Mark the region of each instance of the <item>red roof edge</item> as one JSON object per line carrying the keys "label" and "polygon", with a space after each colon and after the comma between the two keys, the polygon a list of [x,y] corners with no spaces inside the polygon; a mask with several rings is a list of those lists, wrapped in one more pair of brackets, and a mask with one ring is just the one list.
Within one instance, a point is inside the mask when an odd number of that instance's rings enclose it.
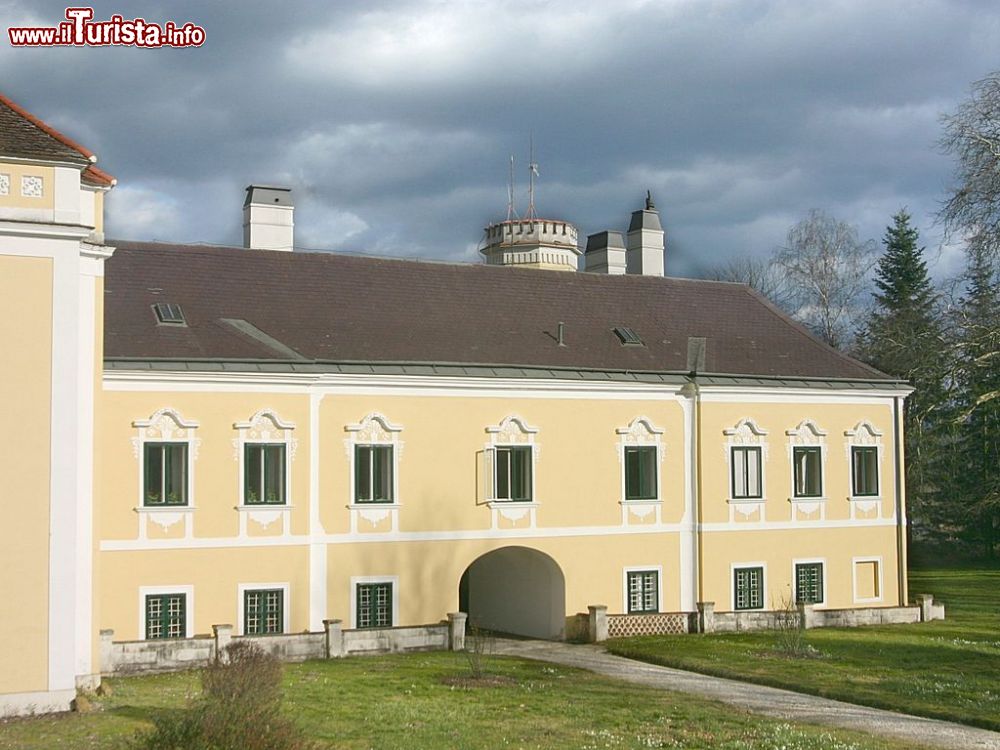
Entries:
{"label": "red roof edge", "polygon": [[93,165],[89,165],[83,172],[81,176],[81,180],[103,185],[110,186],[114,186],[117,182],[116,178]]}
{"label": "red roof edge", "polygon": [[72,140],[20,106],[4,95],[0,92],[0,101],[52,137],[69,147],[75,150],[88,159],[95,161],[96,157],[94,153]]}

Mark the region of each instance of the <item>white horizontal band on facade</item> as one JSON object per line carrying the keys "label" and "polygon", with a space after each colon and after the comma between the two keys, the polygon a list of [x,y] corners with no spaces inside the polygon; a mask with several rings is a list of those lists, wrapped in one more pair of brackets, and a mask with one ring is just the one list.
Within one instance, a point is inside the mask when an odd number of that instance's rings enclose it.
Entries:
{"label": "white horizontal band on facade", "polygon": [[[664,525],[506,529],[487,529],[472,531],[448,531],[340,534],[248,538],[230,537],[150,540],[103,540],[100,544],[101,551],[138,551],[207,548],[285,547],[292,546],[417,542],[520,539],[553,539],[594,536],[622,536],[658,534],[668,535],[691,531],[692,527],[680,524],[662,524]],[[788,530],[866,528],[895,526],[895,520],[890,518],[854,521],[803,521],[752,523],[715,523],[703,524],[696,529],[705,533],[784,531]]]}

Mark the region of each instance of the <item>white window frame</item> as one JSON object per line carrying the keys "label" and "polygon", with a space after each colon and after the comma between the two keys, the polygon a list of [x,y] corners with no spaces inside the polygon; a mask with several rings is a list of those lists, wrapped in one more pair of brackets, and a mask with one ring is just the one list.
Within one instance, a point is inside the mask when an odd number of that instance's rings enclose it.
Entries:
{"label": "white window frame", "polygon": [[287,635],[290,631],[290,582],[273,582],[271,583],[238,583],[237,588],[237,616],[238,620],[237,629],[237,635],[245,635],[245,595],[246,591],[263,590],[273,590],[278,589],[282,590],[282,632]]}
{"label": "white window frame", "polygon": [[397,627],[399,615],[399,577],[394,575],[376,575],[374,576],[351,576],[350,581],[350,616],[351,628],[357,629],[357,587],[361,584],[380,584],[387,583],[392,585],[392,624],[388,627]]}
{"label": "white window frame", "polygon": [[[730,603],[730,611],[735,613],[744,612],[755,612],[766,611],[768,607],[767,594],[768,596],[768,577],[767,562],[758,561],[754,562],[746,562],[730,563],[729,585],[731,590]],[[736,589],[735,572],[739,569],[746,568],[762,568],[761,597],[762,606],[758,609],[736,609]]]}
{"label": "white window frame", "polygon": [[[243,538],[248,537],[248,520],[253,520],[265,529],[276,520],[282,520],[282,535],[290,535],[290,519],[293,502],[293,486],[292,466],[298,441],[294,436],[295,424],[282,419],[274,409],[266,408],[256,412],[247,421],[234,423],[233,427],[239,434],[233,439],[234,457],[238,466],[238,480],[236,504],[235,508],[239,514],[239,535]],[[284,469],[285,491],[283,504],[244,505],[245,481],[245,446],[249,444],[283,444],[285,448],[285,465]]]}
{"label": "white window frame", "polygon": [[[530,529],[536,527],[536,511],[540,504],[537,493],[537,471],[540,453],[540,447],[536,439],[540,429],[530,425],[522,418],[516,415],[507,415],[498,424],[485,427],[489,440],[484,447],[484,494],[487,499],[486,503],[492,513],[492,529],[499,529],[500,517],[515,523],[528,516]],[[522,501],[497,498],[497,472],[496,449],[502,447],[528,447],[531,460],[531,501]]]}
{"label": "white window frame", "polygon": [[[132,425],[137,434],[131,439],[134,455],[138,462],[137,475],[137,502],[133,510],[137,513],[139,521],[138,539],[147,539],[149,523],[157,523],[165,532],[176,523],[183,521],[184,527],[183,538],[190,539],[193,533],[193,513],[196,508],[195,497],[195,468],[201,439],[195,436],[200,422],[184,418],[175,408],[166,407],[156,410],[148,419],[133,420]],[[186,505],[145,506],[145,443],[166,443],[183,444],[187,446],[186,486]]]}
{"label": "white window frame", "polygon": [[[623,585],[622,610],[622,614],[630,614],[629,607],[629,573],[655,572],[657,575],[657,612],[661,614],[664,610],[663,602],[664,598],[663,583],[664,581],[662,565],[640,565],[638,566],[627,566],[622,568],[622,587]],[[653,613],[631,613],[639,615]]]}
{"label": "white window frame", "polygon": [[[724,447],[727,471],[726,476],[727,487],[726,494],[729,507],[730,523],[735,522],[737,513],[746,518],[758,512],[760,523],[766,520],[767,483],[766,470],[769,452],[769,445],[767,440],[768,430],[761,427],[751,417],[744,417],[735,426],[722,430],[726,440]],[[761,498],[734,498],[733,493],[733,478],[734,466],[732,456],[734,447],[748,447],[759,448],[761,461],[760,472]]]}
{"label": "white window frame", "polygon": [[[848,500],[850,504],[850,515],[852,520],[856,520],[859,513],[867,513],[874,510],[878,518],[882,517],[884,477],[883,467],[884,459],[883,433],[866,420],[862,420],[854,428],[843,432],[846,439],[845,453],[848,464]],[[856,447],[876,448],[878,493],[874,495],[855,496],[854,491],[854,473],[853,450]]]}
{"label": "white window frame", "polygon": [[[359,533],[359,518],[366,521],[374,528],[386,518],[390,518],[390,530],[394,533],[398,531],[398,522],[399,510],[402,504],[400,493],[400,465],[404,442],[400,439],[404,426],[392,422],[383,413],[371,412],[358,422],[345,425],[344,429],[347,434],[344,443],[349,465],[348,503],[346,507],[350,510],[351,533]],[[359,445],[375,445],[388,446],[392,448],[393,501],[389,503],[379,502],[356,503],[354,495],[355,491],[356,453],[355,448]]]}
{"label": "white window frame", "polygon": [[794,558],[791,563],[791,575],[792,605],[797,606],[798,599],[796,565],[819,564],[822,568],[822,586],[823,602],[811,605],[815,608],[823,608],[827,607],[829,602],[828,593],[828,566],[825,558]]}
{"label": "white window frame", "polygon": [[[799,513],[811,514],[819,510],[818,521],[825,521],[828,487],[827,432],[820,428],[812,419],[805,419],[792,429],[786,430],[789,473],[789,501],[792,511],[792,520],[797,521]],[[820,492],[818,496],[800,497],[795,495],[795,465],[794,454],[796,448],[818,448],[820,455]]]}
{"label": "white window frame", "polygon": [[[663,488],[662,475],[666,447],[663,441],[664,429],[656,426],[647,416],[636,416],[627,426],[616,428],[615,432],[618,437],[616,448],[620,470],[620,497],[619,501],[622,511],[622,525],[629,525],[633,518],[639,523],[643,523],[645,518],[651,513],[655,513],[655,523],[659,525],[662,521]],[[656,490],[654,499],[628,499],[626,492],[627,471],[625,454],[626,448],[651,447],[655,449]]]}
{"label": "white window frame", "polygon": [[152,596],[173,595],[182,594],[186,597],[185,602],[185,631],[184,638],[192,638],[194,631],[194,586],[190,584],[154,586],[139,586],[138,603],[138,633],[141,640],[148,640],[146,632],[146,596]]}
{"label": "white window frame", "polygon": [[[884,598],[884,568],[882,556],[857,556],[852,558],[852,565],[851,569],[852,577],[852,591],[854,603],[875,603],[882,602]],[[857,575],[857,564],[875,562],[877,566],[877,574],[878,596],[873,598],[858,598]]]}

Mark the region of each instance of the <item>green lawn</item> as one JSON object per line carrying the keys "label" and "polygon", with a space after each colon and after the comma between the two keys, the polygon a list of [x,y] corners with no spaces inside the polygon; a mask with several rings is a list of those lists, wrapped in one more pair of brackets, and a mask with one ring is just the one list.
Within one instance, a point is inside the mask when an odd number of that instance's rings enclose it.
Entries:
{"label": "green lawn", "polygon": [[[703,699],[632,686],[588,673],[534,662],[496,658],[491,670],[507,678],[503,685],[473,688],[445,683],[447,677],[468,675],[465,657],[446,652],[307,662],[285,668],[286,708],[308,735],[329,747],[358,749],[381,748],[431,749],[520,748],[694,748],[791,750],[902,749],[901,745],[865,736],[755,717]],[[0,722],[0,747],[16,750],[31,748],[108,748],[147,724],[152,713],[180,710],[199,684],[195,674],[183,673],[113,680],[113,692],[95,713],[43,717]]]}
{"label": "green lawn", "polygon": [[817,652],[810,658],[793,658],[775,650],[775,634],[765,633],[646,637],[611,641],[608,649],[618,654],[663,665],[772,685],[864,704],[1000,730],[1000,569],[917,570],[910,573],[910,594],[931,593],[946,606],[947,620],[924,624],[847,629],[819,629],[807,631],[804,639]]}

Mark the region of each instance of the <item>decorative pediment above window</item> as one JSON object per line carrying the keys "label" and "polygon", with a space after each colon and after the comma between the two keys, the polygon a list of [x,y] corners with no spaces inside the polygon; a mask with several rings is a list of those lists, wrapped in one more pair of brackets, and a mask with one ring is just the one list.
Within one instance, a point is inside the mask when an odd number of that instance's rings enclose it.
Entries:
{"label": "decorative pediment above window", "polygon": [[491,440],[494,445],[511,444],[534,444],[534,435],[539,432],[538,428],[528,425],[526,421],[516,415],[506,416],[499,424],[486,427],[486,432],[491,435]]}
{"label": "decorative pediment above window", "polygon": [[790,444],[795,445],[811,445],[824,444],[827,432],[819,428],[812,420],[806,419],[801,422],[793,429],[786,430],[786,434],[790,439]]}
{"label": "decorative pediment above window", "polygon": [[241,437],[246,441],[273,442],[281,442],[291,437],[291,431],[295,428],[295,424],[282,419],[271,409],[262,409],[254,414],[248,421],[234,423],[234,428],[241,431]]}
{"label": "decorative pediment above window", "polygon": [[850,446],[880,446],[883,433],[866,420],[862,420],[853,429],[845,430],[844,434],[848,441],[848,454]]}
{"label": "decorative pediment above window", "polygon": [[[194,437],[194,430],[199,427],[199,422],[183,418],[178,411],[171,408],[162,408],[153,413],[149,419],[133,421],[132,426],[139,430],[138,440],[188,440]],[[136,441],[132,442],[137,446]]]}
{"label": "decorative pediment above window", "polygon": [[627,444],[658,444],[660,440],[659,436],[664,435],[664,430],[655,426],[648,418],[639,416],[632,420],[627,427],[620,428],[616,428],[616,432],[621,438],[621,442]]}
{"label": "decorative pediment above window", "polygon": [[404,430],[402,425],[394,424],[385,416],[378,412],[372,412],[357,423],[345,425],[344,430],[348,433],[348,437],[345,441],[345,447],[349,457],[353,457],[353,446],[357,444],[389,444],[396,445],[400,451],[403,447],[398,435]]}

